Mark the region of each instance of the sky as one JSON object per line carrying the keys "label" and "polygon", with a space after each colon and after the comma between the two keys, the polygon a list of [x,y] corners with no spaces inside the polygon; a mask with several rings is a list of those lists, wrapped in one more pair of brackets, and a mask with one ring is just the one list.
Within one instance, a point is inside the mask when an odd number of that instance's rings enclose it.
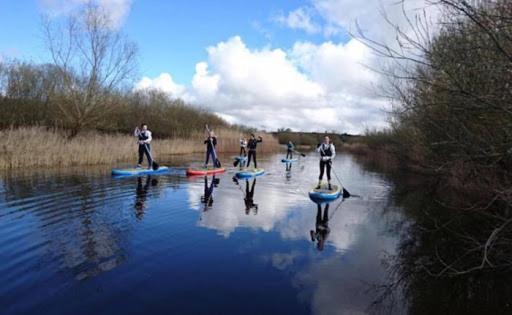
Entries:
{"label": "sky", "polygon": [[[390,101],[382,97],[381,87],[385,79],[373,70],[387,62],[350,34],[355,34],[356,21],[365,35],[381,42],[394,44],[395,32],[384,20],[383,13],[407,32],[408,25],[397,0],[302,0],[217,1],[181,0],[164,1],[148,0],[92,0],[102,7],[111,18],[114,28],[121,31],[139,47],[138,74],[133,83],[133,89],[157,89],[218,114],[229,122],[270,130],[282,128],[304,131],[329,131],[361,133],[368,129],[381,129],[387,126]],[[13,58],[35,62],[45,62],[49,60],[41,34],[41,20],[43,15],[57,17],[71,14],[88,0],[0,0],[0,61]],[[424,0],[409,0],[405,11],[414,14],[426,6]]]}

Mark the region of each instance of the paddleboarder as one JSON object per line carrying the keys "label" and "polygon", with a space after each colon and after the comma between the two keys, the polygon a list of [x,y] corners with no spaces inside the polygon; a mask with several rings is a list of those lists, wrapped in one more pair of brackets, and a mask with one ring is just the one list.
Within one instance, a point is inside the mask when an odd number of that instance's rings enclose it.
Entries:
{"label": "paddleboarder", "polygon": [[331,167],[332,161],[335,156],[335,146],[330,141],[329,136],[325,136],[323,143],[317,145],[317,150],[320,154],[320,172],[318,185],[315,189],[321,189],[322,179],[326,169],[328,184],[328,189],[332,191],[331,182]]}
{"label": "paddleboarder", "polygon": [[251,161],[251,157],[253,159],[254,163],[254,168],[257,168],[256,152],[257,144],[262,142],[262,138],[260,135],[257,140],[255,134],[251,134],[251,138],[249,140],[247,145],[248,149],[248,156],[247,167],[249,167]]}
{"label": "paddleboarder", "polygon": [[247,156],[247,150],[246,152],[247,144],[247,139],[245,138],[241,138],[240,141],[240,156]]}
{"label": "paddleboarder", "polygon": [[293,159],[293,152],[295,147],[293,143],[291,142],[293,141],[289,141],[287,145],[287,152],[286,159]]}
{"label": "paddleboarder", "polygon": [[206,144],[206,158],[204,166],[204,168],[207,168],[209,162],[210,156],[212,160],[213,167],[219,167],[219,164],[216,153],[215,148],[217,144],[217,138],[216,138],[213,130],[209,130],[208,125],[205,126],[207,133],[208,137],[205,139],[204,144]]}
{"label": "paddleboarder", "polygon": [[137,168],[141,168],[143,160],[145,154],[149,165],[147,169],[152,169],[152,161],[151,154],[150,149],[151,151],[150,143],[152,139],[152,135],[148,128],[147,124],[142,123],[140,127],[136,127],[134,132],[134,136],[138,138],[138,154],[139,158],[138,159]]}

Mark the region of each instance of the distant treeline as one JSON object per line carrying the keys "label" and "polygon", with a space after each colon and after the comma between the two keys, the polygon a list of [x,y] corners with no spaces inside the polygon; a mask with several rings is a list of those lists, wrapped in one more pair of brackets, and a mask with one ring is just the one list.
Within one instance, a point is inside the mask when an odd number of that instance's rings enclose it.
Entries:
{"label": "distant treeline", "polygon": [[35,126],[44,126],[54,128],[61,128],[72,131],[76,128],[87,130],[97,130],[107,132],[120,132],[125,133],[133,131],[133,128],[143,122],[147,123],[156,136],[161,138],[170,137],[186,137],[203,130],[205,124],[218,128],[239,130],[246,133],[253,130],[240,126],[232,126],[218,116],[206,110],[186,103],[179,99],[171,99],[166,94],[155,91],[117,91],[111,94],[108,101],[108,108],[99,105],[95,110],[99,113],[93,113],[83,118],[81,125],[77,126],[78,117],[74,113],[80,111],[54,90],[58,83],[56,71],[52,65],[46,64],[41,65],[26,63],[12,62],[8,64],[0,64],[0,78],[3,88],[0,95],[0,128]]}
{"label": "distant treeline", "polygon": [[356,135],[352,135],[345,133],[341,134],[334,132],[295,132],[290,129],[286,128],[281,128],[276,132],[272,133],[277,137],[280,144],[285,144],[291,141],[296,145],[308,146],[313,147],[319,143],[323,141],[324,136],[329,136],[332,142],[335,144],[349,143],[354,141],[360,137]]}

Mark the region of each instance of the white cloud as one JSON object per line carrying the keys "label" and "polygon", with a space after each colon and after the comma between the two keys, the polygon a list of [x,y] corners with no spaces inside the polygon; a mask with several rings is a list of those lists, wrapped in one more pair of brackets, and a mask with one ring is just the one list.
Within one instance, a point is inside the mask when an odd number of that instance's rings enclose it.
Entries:
{"label": "white cloud", "polygon": [[130,12],[132,0],[40,0],[42,8],[49,14],[55,17],[72,14],[87,4],[90,3],[97,5],[106,15],[110,20],[110,23],[113,28],[118,28],[122,26]]}
{"label": "white cloud", "polygon": [[319,131],[332,130],[355,133],[362,132],[367,127],[383,127],[385,123],[385,116],[381,109],[387,108],[385,101],[372,94],[372,87],[379,79],[363,65],[374,63],[374,56],[369,52],[367,47],[353,40],[343,44],[328,42],[319,45],[307,42],[296,43],[289,51],[268,48],[256,49],[249,49],[239,36],[207,48],[208,60],[197,63],[191,86],[187,89],[173,81],[168,73],[154,79],[144,78],[137,84],[137,88],[156,88],[164,91],[175,97],[188,97],[187,100],[198,103],[217,113],[232,123],[239,123],[259,128],[274,130],[281,127],[287,127],[298,130]]}
{"label": "white cloud", "polygon": [[288,27],[292,29],[296,29],[303,30],[308,33],[312,34],[317,33],[322,29],[312,20],[312,9],[305,7],[301,7],[297,9],[288,13],[287,15],[281,14],[274,18],[277,22]]}
{"label": "white cloud", "polygon": [[[389,44],[395,41],[396,34],[395,25],[408,34],[411,28],[409,24],[408,19],[415,22],[414,16],[423,14],[424,9],[428,17],[434,20],[439,16],[439,12],[438,7],[430,5],[427,0],[411,0],[407,1],[383,0],[370,0],[362,1],[340,0],[314,0],[313,5],[316,11],[324,19],[325,25],[324,33],[328,35],[339,32],[341,29],[353,33],[357,33],[356,22],[365,35],[375,40],[383,41]],[[386,19],[391,22],[393,26],[388,23]]]}
{"label": "white cloud", "polygon": [[134,90],[158,90],[168,94],[170,96],[176,98],[186,98],[186,90],[185,86],[175,83],[171,75],[167,73],[163,73],[157,77],[153,79],[147,77],[143,77],[140,81],[135,84]]}

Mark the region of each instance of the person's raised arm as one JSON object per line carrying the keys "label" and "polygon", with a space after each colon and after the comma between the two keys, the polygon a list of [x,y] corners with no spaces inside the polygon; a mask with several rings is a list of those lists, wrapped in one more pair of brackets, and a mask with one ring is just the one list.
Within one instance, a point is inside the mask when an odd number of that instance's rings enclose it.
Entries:
{"label": "person's raised arm", "polygon": [[136,138],[137,137],[140,135],[140,130],[138,126],[136,126],[133,134]]}

